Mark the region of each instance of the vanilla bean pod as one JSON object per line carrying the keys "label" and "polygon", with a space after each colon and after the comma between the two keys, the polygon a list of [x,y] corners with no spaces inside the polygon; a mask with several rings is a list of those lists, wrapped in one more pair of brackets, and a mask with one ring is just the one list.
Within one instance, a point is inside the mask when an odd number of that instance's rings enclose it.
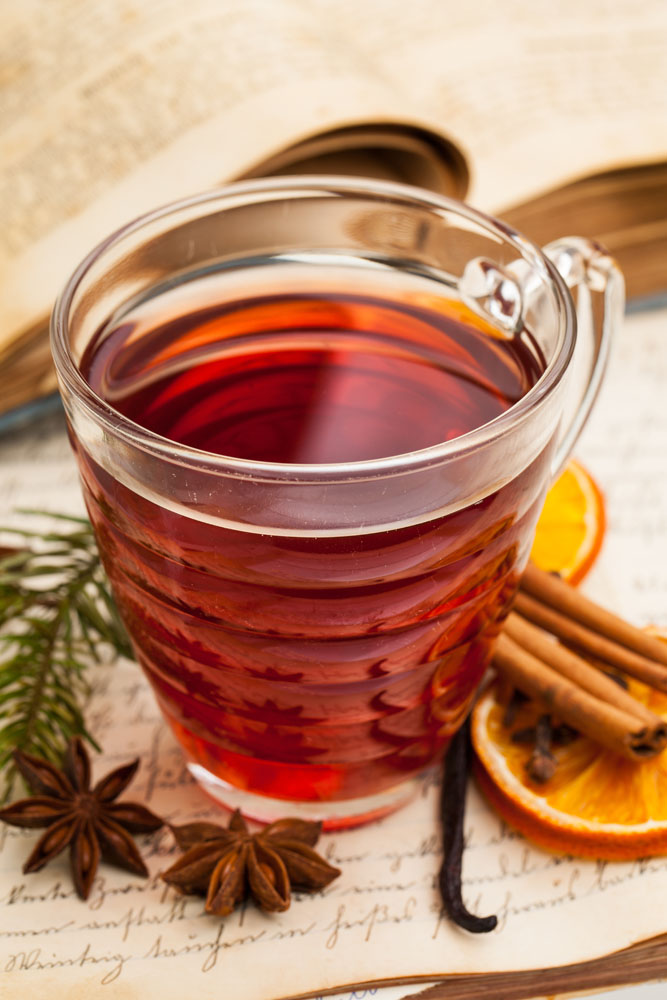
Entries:
{"label": "vanilla bean pod", "polygon": [[462,899],[462,858],[464,846],[464,822],[466,793],[472,755],[469,719],[452,738],[445,760],[440,809],[443,837],[443,862],[437,879],[444,908],[450,919],[459,926],[472,933],[485,933],[494,930],[497,925],[497,916],[480,917],[468,911]]}

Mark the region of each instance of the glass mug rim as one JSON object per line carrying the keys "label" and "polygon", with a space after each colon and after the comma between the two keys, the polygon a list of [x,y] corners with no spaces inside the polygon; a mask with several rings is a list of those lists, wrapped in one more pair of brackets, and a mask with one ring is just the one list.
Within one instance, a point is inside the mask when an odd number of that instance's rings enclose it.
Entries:
{"label": "glass mug rim", "polygon": [[[561,273],[535,243],[495,217],[486,214],[461,201],[403,184],[372,179],[301,175],[297,177],[269,178],[238,182],[164,204],[127,222],[95,246],[75,269],[56,300],[51,317],[51,344],[56,370],[71,393],[88,409],[96,422],[146,453],[176,461],[184,467],[204,469],[209,473],[273,482],[333,483],[369,479],[431,467],[468,454],[499,439],[535,412],[557,387],[568,369],[576,341],[577,321],[573,301]],[[208,207],[218,210],[283,196],[310,197],[318,195],[333,197],[358,196],[425,210],[445,220],[445,213],[456,214],[512,247],[555,292],[558,331],[554,350],[541,376],[519,400],[493,419],[457,437],[419,450],[354,462],[300,464],[258,461],[227,456],[182,444],[150,430],[129,419],[95,393],[81,373],[73,357],[69,341],[69,317],[74,298],[90,270],[108,251],[152,224],[172,217],[175,221],[192,210]]]}

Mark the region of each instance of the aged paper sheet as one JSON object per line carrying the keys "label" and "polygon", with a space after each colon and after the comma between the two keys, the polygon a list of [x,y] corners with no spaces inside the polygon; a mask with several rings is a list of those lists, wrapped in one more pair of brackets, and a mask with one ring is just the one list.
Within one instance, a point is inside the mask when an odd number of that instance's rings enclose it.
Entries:
{"label": "aged paper sheet", "polygon": [[[200,899],[178,897],[158,879],[175,855],[168,831],[140,841],[152,877],[146,882],[102,865],[89,901],[82,903],[71,891],[66,857],[36,875],[21,876],[20,865],[36,835],[4,826],[0,832],[0,971],[3,1000],[46,994],[56,1000],[111,997],[133,1000],[153,994],[171,1000],[194,994],[205,1000],[224,994],[243,1000],[269,1000],[397,978],[424,983],[449,973],[535,968],[587,960],[666,931],[667,858],[611,864],[575,860],[543,853],[506,828],[471,789],[463,890],[472,910],[500,915],[498,931],[480,938],[466,935],[442,919],[433,882],[439,863],[435,777],[426,777],[419,798],[397,815],[358,831],[324,836],[319,847],[344,873],[320,896],[298,898],[287,913],[268,917],[249,905],[223,921],[204,915]],[[662,402],[667,371],[667,312],[630,316],[619,341],[598,408],[577,452],[597,477],[608,499],[609,533],[599,562],[585,589],[639,623],[667,624],[667,419]],[[88,719],[105,752],[96,762],[97,773],[139,754],[144,763],[129,794],[175,822],[221,815],[190,781],[177,746],[160,720],[143,677],[132,663],[117,663],[98,670]],[[50,505],[55,510],[81,511],[74,469],[61,424],[1,445],[0,502],[6,524],[15,505]]]}

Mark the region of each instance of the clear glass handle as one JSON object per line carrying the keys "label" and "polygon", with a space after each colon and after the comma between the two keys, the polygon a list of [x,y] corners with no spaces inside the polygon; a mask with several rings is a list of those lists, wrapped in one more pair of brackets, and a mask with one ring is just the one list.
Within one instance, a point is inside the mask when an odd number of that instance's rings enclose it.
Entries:
{"label": "clear glass handle", "polygon": [[578,237],[567,237],[548,244],[543,251],[556,267],[571,293],[576,310],[578,330],[563,428],[552,467],[553,479],[562,471],[585,424],[597,396],[608,360],[612,340],[621,325],[625,301],[624,282],[620,269],[604,248],[590,240]]}

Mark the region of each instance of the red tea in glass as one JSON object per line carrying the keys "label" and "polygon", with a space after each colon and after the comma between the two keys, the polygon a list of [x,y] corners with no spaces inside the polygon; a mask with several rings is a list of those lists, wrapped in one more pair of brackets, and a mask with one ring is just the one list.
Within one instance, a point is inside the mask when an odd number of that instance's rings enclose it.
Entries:
{"label": "red tea in glass", "polygon": [[[541,335],[501,311],[513,308],[511,280],[496,301],[501,322],[447,286],[436,286],[431,270],[363,253],[292,252],[282,249],[177,271],[91,318],[78,346],[77,374],[85,388],[84,414],[69,412],[87,505],[113,589],[141,664],[197,779],[221,800],[267,820],[294,807],[340,826],[383,813],[403,801],[415,776],[435,761],[464,718],[519,580],[550,474],[560,404],[546,406],[540,423],[526,404],[552,364]],[[291,197],[290,182],[276,182]]]}

